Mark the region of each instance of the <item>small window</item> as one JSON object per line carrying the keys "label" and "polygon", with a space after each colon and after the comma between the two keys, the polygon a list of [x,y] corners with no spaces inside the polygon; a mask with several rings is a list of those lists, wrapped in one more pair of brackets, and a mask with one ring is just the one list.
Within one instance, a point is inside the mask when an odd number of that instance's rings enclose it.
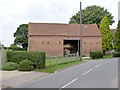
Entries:
{"label": "small window", "polygon": [[86,50],[83,51],[86,52]]}
{"label": "small window", "polygon": [[44,42],[41,43],[44,44]]}
{"label": "small window", "polygon": [[58,43],[61,44],[61,42]]}
{"label": "small window", "polygon": [[89,43],[92,44],[92,42]]}
{"label": "small window", "polygon": [[49,44],[49,42],[46,43]]}
{"label": "small window", "polygon": [[98,42],[95,43],[98,44]]}
{"label": "small window", "polygon": [[83,43],[86,44],[86,42]]}

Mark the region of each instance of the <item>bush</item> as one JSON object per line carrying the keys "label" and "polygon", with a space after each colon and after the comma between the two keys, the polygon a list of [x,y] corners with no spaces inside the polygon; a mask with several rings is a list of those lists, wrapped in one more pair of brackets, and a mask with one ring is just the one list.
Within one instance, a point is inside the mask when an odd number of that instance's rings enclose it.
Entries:
{"label": "bush", "polygon": [[8,51],[7,54],[7,61],[10,62],[14,62],[19,64],[22,60],[27,60],[25,59],[32,61],[34,66],[34,68],[41,69],[39,68],[44,68],[45,66],[45,53],[43,52],[34,52],[20,51]]}
{"label": "bush", "polygon": [[99,58],[103,58],[103,52],[102,51],[98,51],[94,50],[90,52],[90,57],[93,59]]}
{"label": "bush", "polygon": [[86,57],[83,53],[82,57]]}
{"label": "bush", "polygon": [[113,57],[120,57],[120,52],[113,52]]}
{"label": "bush", "polygon": [[9,71],[16,70],[18,66],[18,64],[13,62],[8,62],[4,64],[1,69],[4,70]]}
{"label": "bush", "polygon": [[18,66],[18,70],[21,71],[30,71],[34,69],[33,64],[34,63],[28,60],[24,60],[20,62]]}
{"label": "bush", "polygon": [[64,47],[64,49],[68,49],[66,50],[72,51],[73,47]]}

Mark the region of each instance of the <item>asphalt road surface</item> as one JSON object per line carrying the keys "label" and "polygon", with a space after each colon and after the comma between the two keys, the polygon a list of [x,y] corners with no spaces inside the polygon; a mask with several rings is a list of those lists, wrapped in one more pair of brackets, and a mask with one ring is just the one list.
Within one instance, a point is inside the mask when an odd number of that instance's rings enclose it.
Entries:
{"label": "asphalt road surface", "polygon": [[118,88],[118,58],[113,58],[115,59],[110,59],[94,60],[89,60],[85,63],[79,64],[63,70],[50,75],[41,79],[34,81],[31,82],[23,85],[18,88],[62,88],[60,89],[67,88]]}

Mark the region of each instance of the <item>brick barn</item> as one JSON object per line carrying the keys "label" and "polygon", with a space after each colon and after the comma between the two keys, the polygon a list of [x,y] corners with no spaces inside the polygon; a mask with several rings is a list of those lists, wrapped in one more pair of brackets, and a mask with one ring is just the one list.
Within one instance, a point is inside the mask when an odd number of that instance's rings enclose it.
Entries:
{"label": "brick barn", "polygon": [[[72,53],[77,53],[78,49],[78,32],[80,32],[80,24],[65,24],[47,23],[29,23],[28,32],[28,51],[40,51],[45,52],[47,56],[62,56],[66,51],[65,52],[65,47],[70,47],[73,49],[69,52]],[[84,56],[89,56],[90,51],[93,50],[102,50],[102,37],[100,32],[96,24],[83,24],[82,27],[82,54],[86,55]]]}

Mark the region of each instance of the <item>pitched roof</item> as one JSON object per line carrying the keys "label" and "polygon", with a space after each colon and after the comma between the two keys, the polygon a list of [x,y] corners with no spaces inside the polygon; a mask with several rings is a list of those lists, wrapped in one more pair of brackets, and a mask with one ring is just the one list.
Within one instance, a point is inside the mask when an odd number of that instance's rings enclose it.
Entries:
{"label": "pitched roof", "polygon": [[[78,36],[78,32],[80,32],[80,24],[63,24],[49,23],[29,23],[29,35],[57,35],[72,36]],[[101,36],[101,34],[96,24],[82,24],[82,36]]]}

